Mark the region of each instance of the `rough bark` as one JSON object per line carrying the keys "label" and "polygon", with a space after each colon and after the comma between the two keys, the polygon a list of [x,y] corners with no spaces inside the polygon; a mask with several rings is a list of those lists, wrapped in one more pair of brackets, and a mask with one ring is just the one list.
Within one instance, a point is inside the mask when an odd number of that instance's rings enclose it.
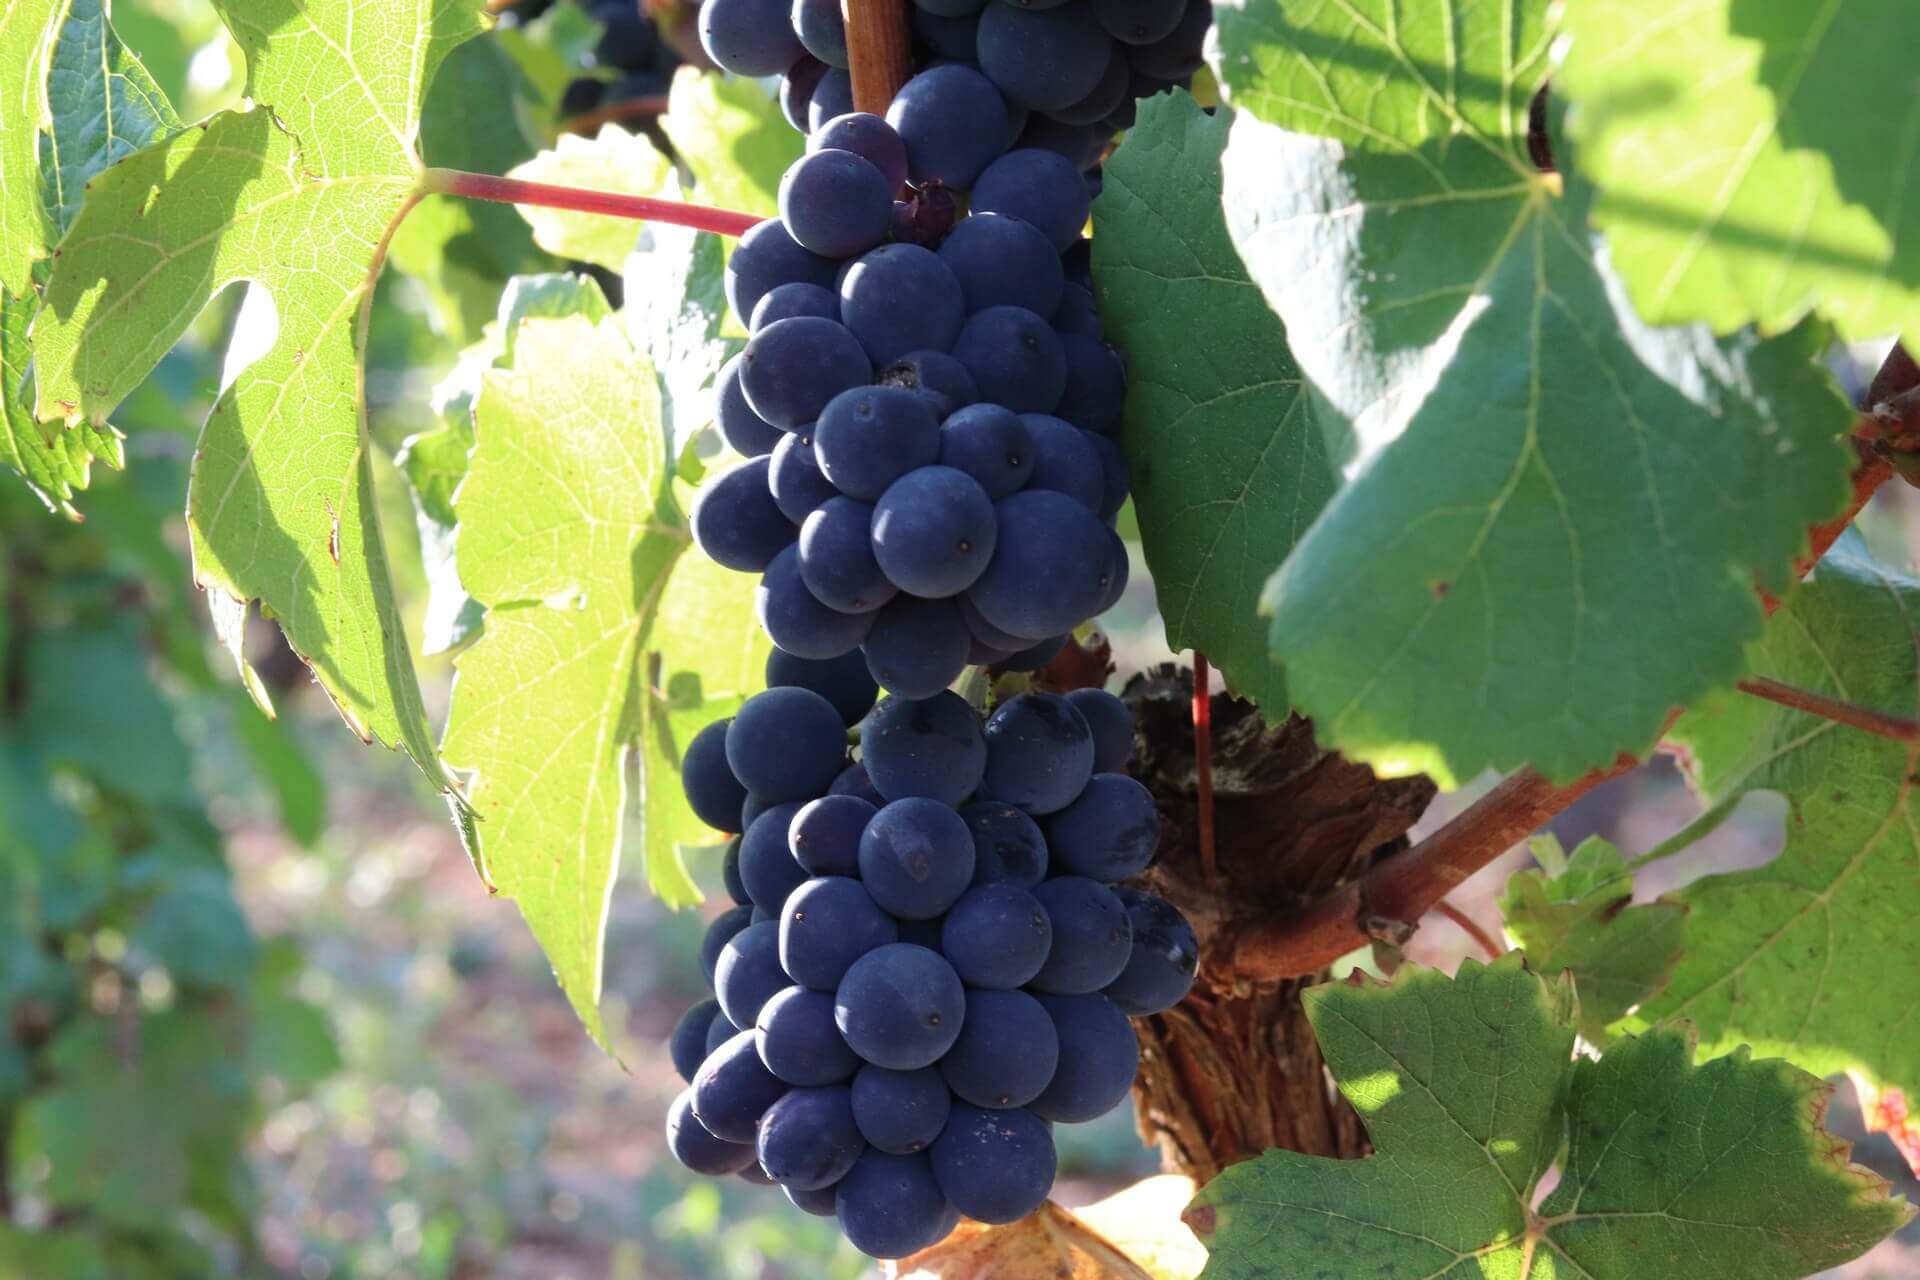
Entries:
{"label": "rough bark", "polygon": [[1219,961],[1238,933],[1257,921],[1297,911],[1347,882],[1377,859],[1406,847],[1406,833],[1432,798],[1433,786],[1423,778],[1387,782],[1315,744],[1310,724],[1297,718],[1269,726],[1251,705],[1221,694],[1212,699],[1217,883],[1206,883],[1197,847],[1190,672],[1166,666],[1134,679],[1125,694],[1137,717],[1134,774],[1154,792],[1164,819],[1159,858],[1145,885],[1175,902],[1193,923],[1203,948],[1200,981],[1184,1003],[1158,1017],[1135,1020],[1144,1056],[1135,1102],[1141,1133],[1160,1147],[1167,1167],[1205,1182],[1229,1165],[1274,1147],[1327,1156],[1365,1155],[1367,1140],[1357,1118],[1332,1088],[1298,997],[1311,980],[1255,984],[1212,978],[1232,971]]}

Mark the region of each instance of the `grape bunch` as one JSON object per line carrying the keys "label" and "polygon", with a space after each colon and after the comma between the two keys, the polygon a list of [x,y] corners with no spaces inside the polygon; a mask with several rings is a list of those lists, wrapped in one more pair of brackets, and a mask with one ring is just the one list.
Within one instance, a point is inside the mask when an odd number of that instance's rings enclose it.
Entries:
{"label": "grape bunch", "polygon": [[598,75],[580,75],[567,84],[557,110],[565,120],[605,112],[622,104],[665,95],[682,57],[663,29],[678,21],[677,5],[642,5],[639,0],[580,0],[581,7],[603,27],[593,50],[594,66],[617,75],[612,80]]}
{"label": "grape bunch", "polygon": [[[1113,134],[1132,126],[1137,98],[1189,83],[1202,64],[1202,45],[1211,17],[1211,0],[913,0],[914,71],[953,65],[975,71],[1000,104],[990,119],[1002,126],[1003,145],[1053,149],[1084,170],[1097,164]],[[817,132],[825,122],[854,110],[846,33],[838,0],[705,0],[698,19],[701,44],[717,66],[743,76],[782,76],[781,102],[788,121],[804,133]],[[928,172],[914,179],[965,187],[971,175]],[[977,130],[989,121],[968,121]]]}
{"label": "grape bunch", "polygon": [[[796,1207],[836,1219],[854,1245],[876,1257],[900,1257],[941,1240],[963,1215],[987,1223],[1014,1222],[1047,1198],[1057,1166],[1052,1125],[1092,1120],[1127,1098],[1139,1061],[1130,1019],[1177,1004],[1193,983],[1198,949],[1193,929],[1169,902],[1118,883],[1143,871],[1156,853],[1160,820],[1148,790],[1122,772],[1132,751],[1132,721],[1120,700],[1100,690],[1012,696],[984,720],[958,694],[882,699],[857,657],[814,661],[774,653],[766,690],[689,743],[682,767],[687,800],[705,823],[738,834],[726,848],[725,881],[735,905],[711,924],[700,957],[716,997],[689,1008],[671,1037],[672,1061],[688,1085],[669,1109],[670,1150],[691,1171],[778,1184]],[[858,760],[848,758],[848,728],[860,725]]]}
{"label": "grape bunch", "polygon": [[[1129,490],[1127,463],[1117,440],[1128,381],[1121,356],[1104,342],[1088,273],[1086,180],[1068,160],[1047,148],[1006,148],[1005,100],[978,70],[952,63],[923,72],[904,87],[886,118],[854,112],[825,121],[780,184],[780,214],[744,234],[727,266],[726,295],[751,337],[718,376],[716,418],[721,435],[747,461],[709,481],[693,507],[693,535],[709,556],[732,569],[760,574],[758,616],[776,646],[797,656],[826,661],[860,649],[880,686],[907,699],[932,697],[973,664],[1021,670],[1044,666],[1076,626],[1114,605],[1128,582],[1128,552],[1113,526]],[[966,218],[913,192],[909,179],[932,171],[972,190]]]}

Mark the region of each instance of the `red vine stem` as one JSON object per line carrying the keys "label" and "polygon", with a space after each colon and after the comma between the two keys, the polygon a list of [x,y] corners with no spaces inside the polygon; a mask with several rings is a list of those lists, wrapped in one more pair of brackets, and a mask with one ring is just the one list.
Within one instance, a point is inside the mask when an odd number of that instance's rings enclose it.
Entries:
{"label": "red vine stem", "polygon": [[737,237],[763,220],[753,215],[670,200],[546,184],[448,169],[427,169],[421,178],[424,192],[521,205],[528,205],[642,220],[664,222]]}
{"label": "red vine stem", "polygon": [[[1529,767],[1514,772],[1436,831],[1406,851],[1383,860],[1362,876],[1296,915],[1263,921],[1232,939],[1226,951],[1235,977],[1250,981],[1270,981],[1309,976],[1374,939],[1403,942],[1417,922],[1465,880],[1601,784],[1636,768],[1638,760],[1624,755],[1612,765],[1559,787]],[[1801,576],[1830,548],[1893,471],[1888,460],[1865,443],[1920,427],[1892,408],[1896,398],[1920,386],[1920,368],[1897,344],[1874,380],[1854,434],[1864,454],[1853,475],[1851,499],[1844,513],[1809,530],[1809,552],[1795,562]],[[1762,591],[1761,598],[1769,615],[1781,602]],[[1676,709],[1660,732],[1662,737],[1680,712]]]}
{"label": "red vine stem", "polygon": [[1910,743],[1920,740],[1920,721],[1891,715],[1844,700],[1832,698],[1766,677],[1750,677],[1739,681],[1736,687],[1743,692],[1788,708],[1804,711],[1831,721],[1896,741]]}
{"label": "red vine stem", "polygon": [[1469,936],[1482,951],[1488,960],[1495,960],[1506,951],[1482,926],[1463,910],[1444,899],[1435,905],[1434,912],[1448,919]]}
{"label": "red vine stem", "polygon": [[1192,709],[1197,787],[1197,838],[1202,869],[1207,884],[1217,883],[1218,875],[1215,836],[1212,761],[1211,698],[1208,659],[1197,649],[1193,656],[1193,686]]}
{"label": "red vine stem", "polygon": [[906,0],[843,0],[849,67],[856,110],[884,116],[895,94],[906,81],[912,60]]}

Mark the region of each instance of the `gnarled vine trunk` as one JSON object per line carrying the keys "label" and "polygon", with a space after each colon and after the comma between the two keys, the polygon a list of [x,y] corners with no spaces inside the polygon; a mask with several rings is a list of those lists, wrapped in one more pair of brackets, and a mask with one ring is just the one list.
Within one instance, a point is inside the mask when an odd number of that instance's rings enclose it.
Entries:
{"label": "gnarled vine trunk", "polygon": [[1209,978],[1229,971],[1207,958],[1230,947],[1237,929],[1316,900],[1406,844],[1406,834],[1434,794],[1426,778],[1386,781],[1316,745],[1310,724],[1295,717],[1271,727],[1250,704],[1219,694],[1212,701],[1214,818],[1217,882],[1207,882],[1197,840],[1197,798],[1190,671],[1164,667],[1135,679],[1125,691],[1138,727],[1133,774],[1152,790],[1164,817],[1160,856],[1147,878],[1149,887],[1176,903],[1197,929],[1203,956],[1199,982],[1186,1001],[1161,1016],[1135,1020],[1144,1058],[1135,1101],[1141,1133],[1160,1146],[1166,1166],[1204,1183],[1227,1166],[1275,1147],[1324,1156],[1356,1157],[1368,1149],[1361,1123],[1331,1086],[1298,996],[1309,981],[1230,986]]}

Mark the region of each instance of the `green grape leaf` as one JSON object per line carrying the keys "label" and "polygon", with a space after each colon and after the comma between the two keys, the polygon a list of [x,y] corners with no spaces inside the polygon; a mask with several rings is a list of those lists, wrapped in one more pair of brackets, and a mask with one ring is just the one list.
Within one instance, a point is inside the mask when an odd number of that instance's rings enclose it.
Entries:
{"label": "green grape leaf", "polygon": [[[1911,789],[1920,768],[1918,749],[1728,691],[1702,701],[1679,720],[1671,734],[1691,782],[1717,813],[1751,791],[1775,791],[1787,801],[1786,844],[1776,860],[1755,869],[1700,879],[1675,895],[1689,907],[1685,956],[1665,991],[1638,1010],[1638,1024],[1683,1017],[1698,1025],[1706,1048],[1716,1054],[1742,1044],[1785,1057],[1815,1074],[1851,1073],[1871,1096],[1894,1090],[1920,1100],[1920,1035],[1915,1035],[1913,995],[1902,982],[1874,978],[1920,969],[1920,937],[1913,928],[1913,889],[1920,880],[1920,835],[1913,822]],[[1882,568],[1849,533],[1774,616],[1753,652],[1756,673],[1898,715],[1913,715],[1920,699],[1916,670],[1920,579]]]}
{"label": "green grape leaf", "polygon": [[41,131],[50,124],[52,110],[48,95],[48,72],[61,24],[65,19],[72,0],[7,0],[0,7],[0,120],[7,122],[0,130],[0,247],[0,290],[18,299],[25,296],[31,286],[31,265],[48,254],[55,236],[42,198],[39,151]]}
{"label": "green grape leaf", "polygon": [[[1668,1031],[1617,1044],[1600,1061],[1575,1061],[1572,990],[1531,975],[1513,952],[1487,967],[1467,960],[1456,977],[1405,967],[1390,985],[1327,984],[1305,993],[1308,1015],[1336,1083],[1366,1124],[1376,1150],[1368,1159],[1339,1161],[1276,1150],[1227,1170],[1201,1191],[1185,1216],[1210,1249],[1205,1280],[1238,1280],[1297,1273],[1308,1264],[1321,1280],[1545,1279],[1678,1280],[1705,1274],[1791,1280],[1857,1256],[1912,1216],[1876,1175],[1846,1163],[1846,1147],[1818,1128],[1827,1086],[1784,1063],[1734,1056],[1696,1068],[1687,1035]],[[1558,1186],[1536,1210],[1536,1189],[1570,1137]]]}
{"label": "green grape leaf", "polygon": [[[511,170],[511,176],[520,180],[630,195],[659,196],[672,174],[672,163],[644,136],[609,123],[592,139],[564,133],[553,147]],[[518,207],[538,246],[557,256],[591,263],[618,272],[634,247],[640,224],[630,218],[527,205]]]}
{"label": "green grape leaf", "polygon": [[28,700],[23,712],[24,736],[48,765],[77,769],[105,789],[132,796],[151,806],[174,806],[195,794],[189,769],[190,753],[180,735],[176,712],[155,684],[141,635],[128,626],[83,629],[65,628],[40,631],[31,638],[26,657]]}
{"label": "green grape leaf", "polygon": [[240,989],[250,984],[259,950],[223,871],[193,867],[173,876],[142,914],[131,936],[134,944],[152,955],[183,985],[218,990]]}
{"label": "green grape leaf", "polygon": [[71,518],[79,517],[73,501],[76,492],[89,487],[91,463],[97,459],[117,469],[125,464],[121,436],[112,426],[81,422],[71,427],[37,422],[31,404],[29,327],[34,304],[0,292],[0,408],[0,460],[17,472],[48,509]]}
{"label": "green grape leaf", "polygon": [[1126,353],[1131,367],[1126,442],[1141,536],[1171,648],[1203,650],[1235,689],[1277,719],[1290,709],[1283,670],[1267,656],[1266,627],[1257,614],[1259,592],[1338,486],[1282,326],[1248,276],[1229,237],[1218,194],[1230,112],[1203,113],[1188,94],[1177,91],[1142,102],[1138,122],[1105,168],[1106,184],[1095,208],[1094,267],[1110,339]]}
{"label": "green grape leaf", "polygon": [[673,507],[653,369],[627,340],[618,320],[581,317],[528,320],[519,327],[513,367],[488,373],[474,407],[475,447],[454,507],[460,521],[460,572],[466,588],[489,610],[483,633],[461,656],[443,752],[452,767],[469,773],[481,858],[496,889],[517,901],[575,1009],[595,1039],[606,1044],[599,1011],[607,905],[622,847],[630,758],[640,719],[646,630],[688,533]]}
{"label": "green grape leaf", "polygon": [[1903,0],[1786,0],[1763,4],[1726,0],[1676,6],[1652,0],[1588,0],[1566,7],[1569,48],[1553,89],[1570,100],[1569,129],[1579,146],[1581,172],[1600,189],[1593,214],[1639,313],[1658,323],[1704,322],[1722,333],[1753,322],[1766,332],[1785,330],[1814,308],[1854,340],[1920,329],[1920,208],[1912,190],[1920,158],[1920,132],[1889,118],[1880,129],[1862,123],[1862,103],[1905,104],[1917,91],[1910,51],[1920,39],[1920,12]]}
{"label": "green grape leaf", "polygon": [[1532,764],[1556,782],[1652,746],[1671,708],[1733,681],[1763,618],[1752,584],[1781,588],[1809,527],[1845,502],[1850,409],[1815,360],[1823,335],[1806,329],[1766,342],[1745,334],[1717,342],[1705,328],[1653,329],[1634,315],[1587,221],[1592,194],[1565,153],[1566,174],[1539,174],[1526,151],[1527,101],[1547,76],[1548,1],[1419,10],[1399,24],[1399,4],[1281,0],[1271,5],[1221,8],[1220,67],[1236,115],[1223,161],[1226,220],[1250,272],[1282,320],[1346,482],[1268,585],[1272,647],[1298,711],[1312,718],[1323,742],[1390,775],[1424,772],[1453,787],[1487,769]]}
{"label": "green grape leaf", "polygon": [[625,319],[633,341],[648,351],[659,374],[670,458],[678,458],[699,430],[714,423],[713,385],[720,367],[744,344],[729,335],[724,290],[725,242],[715,234],[667,224],[649,224],[625,265]]}
{"label": "green grape leaf", "polygon": [[676,73],[670,89],[668,109],[660,122],[670,142],[693,173],[693,198],[707,205],[769,217],[777,214],[777,192],[781,175],[804,152],[804,139],[787,123],[775,98],[755,80],[704,72],[684,66]]}
{"label": "green grape leaf", "polygon": [[138,385],[217,291],[245,279],[271,295],[279,322],[271,347],[220,395],[201,435],[187,502],[196,577],[231,617],[258,598],[361,737],[404,746],[438,786],[452,787],[435,754],[394,593],[375,507],[361,388],[370,299],[389,233],[415,199],[419,113],[432,75],[449,52],[483,26],[478,0],[224,0],[218,7],[248,61],[250,110],[225,113],[128,158],[97,178],[57,260],[33,334],[39,415],[97,424]]}
{"label": "green grape leaf", "polygon": [[1632,905],[1633,878],[1616,846],[1596,836],[1581,843],[1568,861],[1551,834],[1534,840],[1543,863],[1564,865],[1556,875],[1527,870],[1510,877],[1501,901],[1507,934],[1524,950],[1529,967],[1542,974],[1572,973],[1579,1005],[1578,1029],[1589,1044],[1606,1044],[1607,1027],[1664,986],[1685,949],[1686,905],[1664,898],[1651,904]]}

